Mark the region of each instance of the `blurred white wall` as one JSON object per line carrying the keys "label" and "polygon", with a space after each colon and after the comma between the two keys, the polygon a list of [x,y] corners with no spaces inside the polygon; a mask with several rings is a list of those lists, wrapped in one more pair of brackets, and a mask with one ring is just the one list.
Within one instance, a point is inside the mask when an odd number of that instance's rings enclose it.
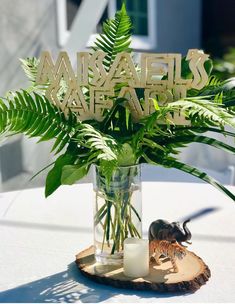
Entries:
{"label": "blurred white wall", "polygon": [[18,58],[22,58],[35,56],[39,56],[42,50],[50,50],[54,55],[58,52],[56,20],[56,7],[55,0],[43,0],[37,1],[33,0],[0,0],[0,39],[1,43],[0,52],[0,71],[1,75],[0,88],[0,95],[4,94],[7,90],[12,89],[12,90],[22,88],[27,84],[27,80],[20,67]]}
{"label": "blurred white wall", "polygon": [[[0,86],[0,96],[2,96],[9,90],[16,90],[28,86],[28,81],[20,66],[19,58],[23,58],[35,56],[38,57],[42,50],[50,50],[55,56],[59,49],[57,41],[56,5],[55,0],[42,0],[38,1],[32,0],[0,0],[0,39],[1,43],[0,50],[0,73],[1,77]],[[28,183],[29,177],[31,176],[51,161],[51,157],[49,153],[51,144],[47,142],[35,146],[36,139],[28,139],[20,135],[15,138],[0,144],[6,148],[0,147],[0,171],[7,168],[2,164],[7,162],[8,169],[11,179],[5,183],[10,186],[5,189],[19,188]],[[13,151],[17,150],[22,151],[17,153],[15,158]],[[42,183],[39,177],[38,182],[32,182],[38,185]],[[17,177],[12,181],[13,174]],[[8,152],[12,150],[12,155]],[[4,176],[7,176],[4,171]]]}

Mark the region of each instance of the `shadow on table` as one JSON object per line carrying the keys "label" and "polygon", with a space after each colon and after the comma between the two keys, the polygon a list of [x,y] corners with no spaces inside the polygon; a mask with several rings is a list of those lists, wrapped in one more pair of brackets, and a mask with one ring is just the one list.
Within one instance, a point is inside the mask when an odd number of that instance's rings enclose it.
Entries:
{"label": "shadow on table", "polygon": [[216,206],[217,207],[213,207],[215,206],[211,207],[200,209],[188,215],[183,217],[184,218],[179,219],[180,222],[183,222],[189,219],[192,220],[190,221],[206,216],[211,214],[209,213],[213,213],[221,210],[222,209]]}
{"label": "shadow on table", "polygon": [[[156,298],[168,298],[178,296],[186,296],[190,294],[182,293],[161,293],[119,289],[108,286],[101,285],[93,282],[82,276],[78,270],[75,263],[71,263],[68,267],[67,271],[61,272],[21,286],[6,291],[0,292],[0,303],[27,303],[31,302],[36,303],[40,302],[49,303],[56,303],[60,302],[73,303],[78,301],[85,303],[95,303],[105,301],[115,296],[119,296],[118,302],[123,302],[125,296],[133,296],[130,302],[137,302],[139,298],[143,299]],[[185,217],[181,221],[188,218],[195,219],[208,214],[217,210],[217,208],[207,208],[198,211]],[[213,236],[197,235],[198,238],[208,241],[214,241]],[[235,241],[233,240],[221,237],[220,241]]]}
{"label": "shadow on table", "polygon": [[136,302],[140,298],[144,299],[151,298],[167,298],[182,295],[187,296],[187,293],[173,293],[167,294],[152,292],[147,292],[132,290],[128,290],[113,288],[109,286],[106,286],[95,283],[82,276],[78,270],[75,263],[71,263],[68,267],[68,271],[61,272],[21,286],[6,291],[0,292],[0,303],[27,303],[31,302],[36,303],[40,302],[51,303],[65,302],[70,303],[78,302],[89,303],[95,303],[107,300],[115,296],[119,296],[122,303],[124,301],[123,296],[135,296],[132,302]]}

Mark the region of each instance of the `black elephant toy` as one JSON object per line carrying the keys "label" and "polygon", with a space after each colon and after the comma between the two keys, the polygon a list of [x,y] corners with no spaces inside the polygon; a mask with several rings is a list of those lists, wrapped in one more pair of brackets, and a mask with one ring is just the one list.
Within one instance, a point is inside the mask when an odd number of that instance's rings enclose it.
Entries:
{"label": "black elephant toy", "polygon": [[151,223],[150,228],[149,226],[148,237],[150,242],[154,240],[166,240],[171,242],[175,242],[176,241],[181,245],[185,247],[187,247],[181,243],[183,242],[187,242],[185,243],[192,244],[188,241],[190,240],[192,236],[190,231],[189,230],[186,226],[186,224],[191,220],[189,219],[185,221],[184,222],[182,226],[183,228],[180,227],[180,223],[178,222],[173,222],[171,223],[165,220],[159,219]]}

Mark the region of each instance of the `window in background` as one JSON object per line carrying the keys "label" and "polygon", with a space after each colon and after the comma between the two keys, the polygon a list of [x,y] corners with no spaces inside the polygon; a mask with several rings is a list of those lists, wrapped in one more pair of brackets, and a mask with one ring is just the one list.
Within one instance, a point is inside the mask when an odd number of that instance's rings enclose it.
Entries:
{"label": "window in background", "polygon": [[[132,0],[126,2],[126,7],[129,15],[132,21],[133,27],[133,34],[136,35],[148,36],[149,35],[148,22],[148,8],[149,4],[148,1],[140,1]],[[116,5],[117,9],[120,9],[122,4],[122,0],[116,0]]]}
{"label": "window in background", "polygon": [[[148,50],[156,47],[156,0],[127,0],[126,3],[127,10],[133,24],[133,28],[132,47],[138,50]],[[74,19],[76,15],[83,0],[57,0],[57,9],[58,31],[58,38],[60,46],[64,46],[69,36],[69,32],[71,28]],[[88,42],[88,46],[93,45],[96,35],[102,31],[102,23],[108,18],[112,18],[117,10],[121,8],[122,0],[110,0],[102,16],[98,22],[93,34],[89,37]]]}
{"label": "window in background", "polygon": [[[138,50],[149,50],[156,47],[156,18],[157,14],[156,9],[156,4],[157,0],[127,0],[126,5],[127,11],[131,19],[133,25],[132,48]],[[104,14],[98,24],[97,29],[95,34],[92,35],[89,40],[88,45],[92,45],[96,37],[96,34],[101,32],[102,28],[102,23],[107,17],[112,18],[115,14],[116,11],[120,9],[123,1],[121,0],[110,0]]]}
{"label": "window in background", "polygon": [[75,17],[81,4],[83,0],[56,0],[57,18],[58,39],[59,46],[63,47],[66,43],[68,39],[70,32],[71,27]]}
{"label": "window in background", "polygon": [[82,1],[83,0],[66,0],[66,10],[67,26],[67,27],[68,32],[71,28],[71,26],[76,15]]}

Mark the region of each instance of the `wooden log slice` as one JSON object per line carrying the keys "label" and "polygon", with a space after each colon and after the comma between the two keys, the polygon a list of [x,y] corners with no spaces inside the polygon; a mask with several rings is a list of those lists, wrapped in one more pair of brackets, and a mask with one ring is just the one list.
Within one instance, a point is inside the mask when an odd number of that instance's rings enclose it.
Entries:
{"label": "wooden log slice", "polygon": [[79,253],[76,257],[76,263],[78,267],[83,275],[98,283],[109,285],[119,288],[142,290],[152,290],[160,292],[194,292],[207,282],[211,274],[209,269],[202,259],[192,252],[187,250],[186,256],[181,260],[177,260],[177,264],[179,269],[179,273],[174,273],[171,262],[167,259],[163,259],[161,265],[159,266],[152,264],[150,267],[150,271],[148,276],[141,278],[133,279],[124,275],[122,266],[110,265],[103,265],[96,262],[94,256],[94,247],[92,246]]}

